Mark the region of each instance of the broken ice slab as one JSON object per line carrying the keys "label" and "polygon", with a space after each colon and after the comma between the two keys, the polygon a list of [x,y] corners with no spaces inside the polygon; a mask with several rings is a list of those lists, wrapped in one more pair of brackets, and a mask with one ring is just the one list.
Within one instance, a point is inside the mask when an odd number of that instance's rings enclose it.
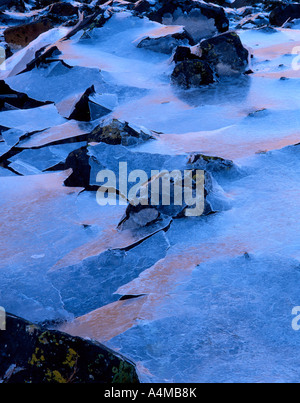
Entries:
{"label": "broken ice slab", "polygon": [[8,166],[15,171],[23,175],[27,175],[38,174],[55,166],[61,163],[64,163],[70,152],[83,146],[87,143],[83,142],[77,143],[63,144],[55,146],[51,146],[33,150],[27,149],[8,159],[12,163]]}
{"label": "broken ice slab", "polygon": [[112,112],[117,104],[117,96],[113,94],[96,94],[94,86],[92,86],[83,92],[83,93],[75,94],[68,98],[67,98],[56,104],[57,109],[62,116],[68,119],[74,119],[78,121],[92,121],[100,118]]}
{"label": "broken ice slab", "polygon": [[[143,189],[143,185],[147,183],[151,178],[151,182],[164,171],[171,172],[175,171],[177,176],[180,171],[181,183],[184,175],[186,174],[185,170],[195,170],[212,172],[217,171],[223,171],[235,169],[234,164],[230,161],[215,157],[210,157],[195,153],[191,155],[174,155],[154,154],[139,152],[131,148],[127,148],[120,145],[113,146],[103,143],[96,145],[92,145],[88,148],[90,157],[89,163],[91,167],[90,176],[90,185],[101,186],[97,179],[100,171],[107,170],[112,171],[115,175],[115,184],[110,186],[115,187],[127,198],[128,187],[123,192],[124,186],[124,178],[126,182],[129,174],[135,171],[143,174],[143,180],[140,175],[140,193]],[[209,205],[206,201],[203,212],[206,214],[210,211],[214,211],[213,206],[215,204],[217,210],[229,207],[224,204],[225,199],[222,195],[222,190],[217,185],[207,172],[205,172],[205,182],[206,195],[210,193],[214,193],[212,200],[213,204]],[[159,210],[163,213],[175,217],[187,206],[183,203],[166,203],[162,207],[159,201]],[[219,198],[223,200],[218,202]],[[133,181],[137,181],[136,177]]]}
{"label": "broken ice slab", "polygon": [[104,82],[99,69],[80,67],[70,67],[59,61],[49,63],[17,76],[6,79],[6,83],[13,89],[17,91],[24,92],[29,96],[40,101],[49,101],[57,103],[74,95],[85,92],[87,88],[89,88],[94,85],[97,92],[107,92],[107,86]]}
{"label": "broken ice slab", "polygon": [[21,50],[16,53],[2,64],[0,70],[0,79],[5,79],[8,77],[12,77],[20,73],[26,69],[27,64],[31,62],[35,58],[36,52],[48,45],[55,43],[59,40],[63,38],[71,29],[62,27],[60,28],[55,28],[42,34],[36,39],[29,44],[28,46]]}
{"label": "broken ice slab", "polygon": [[[153,307],[151,303],[152,299],[152,295],[141,295],[131,299],[121,300],[111,303],[77,318],[73,320],[62,324],[59,328],[60,331],[76,336],[92,339],[104,343],[134,326],[135,322],[144,319],[153,319]],[[148,303],[150,299],[150,304]]]}
{"label": "broken ice slab", "polygon": [[11,171],[2,167],[1,165],[0,168],[0,177],[13,176],[17,175],[15,174]]}
{"label": "broken ice slab", "polygon": [[59,294],[46,277],[46,273],[57,261],[76,248],[92,239],[94,235],[92,230],[88,232],[78,221],[76,205],[77,194],[82,189],[67,188],[63,186],[63,182],[70,172],[61,172],[40,175],[28,176],[0,177],[0,208],[2,213],[0,219],[0,305],[5,306],[8,310],[34,321],[38,320],[55,319],[68,316],[63,308]]}
{"label": "broken ice slab", "polygon": [[95,93],[90,96],[90,100],[89,105],[90,110],[91,120],[95,120],[110,113],[110,112],[114,110],[118,103],[118,97],[114,94],[110,94],[106,93],[100,94],[95,92]]}
{"label": "broken ice slab", "polygon": [[[158,319],[170,313],[162,311],[160,307],[164,304],[164,300],[174,293],[179,284],[189,281],[191,274],[197,265],[214,258],[219,255],[235,257],[243,254],[244,246],[239,244],[227,244],[222,241],[207,242],[209,232],[202,227],[199,232],[199,223],[188,223],[184,220],[175,220],[167,234],[168,239],[174,246],[169,248],[166,257],[158,261],[155,265],[144,271],[132,281],[119,288],[116,293],[125,297],[129,295],[137,297],[143,294],[143,297],[127,300],[122,300],[112,303],[76,319],[72,322],[63,325],[62,330],[77,336],[92,338],[101,342],[105,342],[129,329],[141,321]],[[183,232],[186,236],[182,237]]]}
{"label": "broken ice slab", "polygon": [[154,225],[142,229],[138,231],[118,231],[117,226],[125,212],[126,206],[119,205],[113,206],[97,204],[96,192],[89,191],[85,191],[78,195],[76,204],[77,208],[77,213],[80,223],[89,228],[96,228],[100,231],[92,240],[73,250],[57,262],[50,270],[55,271],[65,267],[72,266],[92,257],[98,256],[108,250],[130,250],[137,246],[143,241],[161,231],[167,231],[170,226],[171,219],[162,220]]}
{"label": "broken ice slab", "polygon": [[230,259],[225,259],[199,265],[194,271],[190,280],[178,287],[159,310],[165,317],[152,321],[141,321],[132,328],[109,342],[110,347],[117,348],[148,369],[148,376],[143,381],[170,382],[202,382],[207,383],[246,382],[297,382],[300,375],[300,367],[298,357],[294,353],[299,343],[298,333],[292,329],[292,309],[299,304],[298,290],[300,283],[299,261],[279,256],[251,255]]}
{"label": "broken ice slab", "polygon": [[11,129],[2,132],[2,136],[5,141],[7,145],[12,146],[12,147],[18,143],[21,137],[25,136],[27,133],[26,131],[15,129]]}
{"label": "broken ice slab", "polygon": [[93,185],[100,185],[97,181],[97,176],[98,172],[104,169],[108,169],[113,171],[117,176],[119,173],[119,163],[122,162],[127,163],[127,169],[129,173],[135,170],[144,170],[149,178],[151,178],[151,170],[160,170],[165,169],[171,171],[175,169],[182,169],[186,168],[188,160],[188,155],[173,155],[154,154],[138,152],[134,151],[134,149],[125,147],[120,145],[109,145],[101,142],[100,144],[92,145],[89,148],[91,170],[90,183]]}
{"label": "broken ice slab", "polygon": [[0,125],[11,128],[15,128],[27,132],[31,132],[41,130],[48,128],[53,125],[62,124],[67,121],[58,114],[57,110],[53,104],[48,105],[36,108],[24,110],[19,110],[0,112]]}
{"label": "broken ice slab", "polygon": [[120,297],[114,294],[121,284],[125,284],[133,279],[156,262],[165,256],[169,244],[165,236],[163,230],[159,232],[130,250],[118,249],[105,251],[98,256],[86,259],[76,265],[49,272],[48,276],[54,286],[60,293],[65,309],[77,316],[84,314],[116,300]]}
{"label": "broken ice slab", "polygon": [[34,133],[30,137],[20,141],[18,146],[21,148],[36,148],[41,147],[47,145],[58,143],[69,143],[79,141],[83,141],[86,137],[86,135],[92,131],[99,123],[99,121],[92,122],[88,123],[84,122],[78,122],[74,120],[71,120],[59,125],[54,125],[48,129]]}
{"label": "broken ice slab", "polygon": [[30,164],[27,163],[22,161],[23,160],[17,160],[9,164],[9,168],[21,175],[37,175],[42,174],[42,171],[41,171]]}
{"label": "broken ice slab", "polygon": [[4,156],[7,153],[13,148],[13,145],[9,145],[5,142],[1,142],[0,145],[0,157]]}
{"label": "broken ice slab", "polygon": [[[168,310],[164,311],[161,308],[165,299],[172,295],[178,286],[189,281],[191,274],[197,265],[220,256],[233,257],[244,254],[246,246],[229,239],[225,243],[223,238],[216,240],[214,230],[209,222],[206,225],[203,221],[199,232],[199,221],[188,221],[179,219],[174,221],[167,233],[168,240],[171,244],[166,257],[158,261],[155,265],[144,271],[132,281],[119,288],[116,293],[125,297],[129,295],[134,296],[145,295],[143,297],[112,303],[76,319],[71,323],[64,325],[62,330],[77,336],[87,337],[104,342],[124,332],[128,329],[138,324],[140,320],[147,321],[157,319],[169,314]],[[212,236],[212,241],[207,240]]]}

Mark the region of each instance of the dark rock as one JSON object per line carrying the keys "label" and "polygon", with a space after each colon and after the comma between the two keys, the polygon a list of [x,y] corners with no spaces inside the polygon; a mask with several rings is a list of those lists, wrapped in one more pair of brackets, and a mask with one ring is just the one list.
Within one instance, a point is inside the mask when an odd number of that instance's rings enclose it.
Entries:
{"label": "dark rock", "polygon": [[59,16],[57,17],[63,16],[72,17],[70,16],[77,15],[78,13],[78,8],[69,3],[59,2],[51,5],[49,9],[49,14],[53,16]]}
{"label": "dark rock", "polygon": [[4,45],[0,45],[4,47],[5,53],[5,58],[7,59],[13,55],[13,53],[9,45],[5,43]]}
{"label": "dark rock", "polygon": [[254,0],[236,0],[232,3],[226,3],[226,6],[232,8],[240,8],[245,7],[252,6],[259,2],[260,1]]}
{"label": "dark rock", "polygon": [[144,206],[140,204],[136,206],[131,204],[129,204],[127,208],[124,216],[118,226],[119,229],[124,230],[135,230],[139,228],[148,226],[154,223],[161,218],[161,214],[157,208],[150,205]]}
{"label": "dark rock", "polygon": [[171,77],[173,82],[174,83],[184,88],[188,89],[194,87],[198,87],[203,85],[207,85],[215,82],[214,75],[213,71],[209,65],[209,64],[204,61],[200,60],[187,60],[180,62],[176,65]]}
{"label": "dark rock", "polygon": [[200,59],[200,54],[193,53],[193,48],[186,46],[178,46],[173,56],[173,61],[176,63],[187,60],[193,60]]}
{"label": "dark rock", "polygon": [[73,337],[62,332],[46,330],[13,315],[7,313],[6,320],[6,331],[0,332],[0,382],[7,383],[130,383],[139,383],[134,364],[130,362],[120,355],[98,343],[84,340],[78,337]]}
{"label": "dark rock", "polygon": [[13,9],[20,12],[25,12],[26,8],[25,3],[23,0],[0,0],[0,10],[6,11],[5,10]]}
{"label": "dark rock", "polygon": [[44,19],[26,24],[11,27],[7,28],[4,32],[5,41],[9,44],[25,47],[26,46],[35,39],[41,34],[53,28],[52,22],[49,19],[45,18]]}
{"label": "dark rock", "polygon": [[204,4],[197,1],[189,0],[184,1],[180,0],[161,0],[156,5],[155,10],[151,10],[147,15],[150,19],[166,25],[183,25],[188,33],[193,39],[195,43],[198,43],[201,39],[210,37],[216,33],[225,32],[229,29],[229,22],[222,7]]}
{"label": "dark rock", "polygon": [[102,123],[95,128],[87,137],[87,142],[103,142],[107,144],[128,146],[135,145],[154,138],[150,133],[145,133],[142,129],[138,130],[130,126],[128,122],[123,122],[116,119],[105,119]]}
{"label": "dark rock", "polygon": [[113,14],[109,9],[104,12],[104,10],[100,9],[101,10],[94,13],[94,14],[90,15],[85,18],[75,27],[74,26],[74,31],[70,33],[66,36],[66,39],[70,39],[68,38],[81,30],[85,30],[81,38],[82,39],[90,39],[90,35],[89,34],[96,28],[100,28],[110,19]]}
{"label": "dark rock", "polygon": [[199,46],[202,53],[201,59],[206,62],[215,69],[216,73],[220,76],[234,75],[244,73],[248,67],[248,60],[249,54],[248,50],[244,48],[238,35],[234,32],[231,32],[222,34],[207,40],[202,41]]}
{"label": "dark rock", "polygon": [[83,187],[86,189],[90,189],[90,174],[91,168],[89,164],[89,158],[88,152],[86,147],[81,147],[81,148],[70,153],[66,160],[65,164],[64,169],[67,169],[71,168],[73,172],[64,182],[65,186],[72,187]]}
{"label": "dark rock", "polygon": [[281,27],[285,22],[300,18],[300,4],[282,4],[277,7],[270,13],[269,18],[270,24]]}
{"label": "dark rock", "polygon": [[65,2],[60,2],[50,5],[50,6],[46,11],[46,16],[55,24],[60,24],[64,23],[65,26],[70,26],[75,25],[78,19],[79,7],[76,6],[76,7],[69,3]]}
{"label": "dark rock", "polygon": [[151,8],[152,5],[146,0],[140,0],[136,2],[133,8],[133,10],[139,13],[141,13],[148,12]]}

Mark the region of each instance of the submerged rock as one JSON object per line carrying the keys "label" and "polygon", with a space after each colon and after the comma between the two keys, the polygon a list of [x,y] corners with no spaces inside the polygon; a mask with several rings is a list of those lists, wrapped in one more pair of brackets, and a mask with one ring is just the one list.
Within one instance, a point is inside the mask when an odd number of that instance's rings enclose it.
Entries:
{"label": "submerged rock", "polygon": [[[122,230],[135,230],[149,226],[168,217],[175,218],[181,218],[191,216],[198,216],[207,215],[213,212],[212,207],[205,198],[212,189],[212,184],[210,175],[206,171],[199,175],[195,171],[191,174],[189,182],[186,181],[190,175],[183,171],[178,170],[171,173],[163,171],[155,176],[151,177],[149,181],[141,186],[138,195],[137,205],[134,199],[129,203],[124,216],[118,226]],[[186,195],[188,191],[193,195],[193,206],[187,204]]]}
{"label": "submerged rock", "polygon": [[[175,170],[171,173],[163,170],[142,186],[139,195],[139,204],[129,203],[126,212],[119,225],[119,229],[136,229],[150,225],[157,221],[166,217],[179,218],[193,216],[206,215],[216,212],[219,206],[222,209],[226,208],[223,200],[220,205],[219,201],[210,198],[210,194],[216,192],[217,184],[212,175],[219,172],[234,170],[235,166],[233,162],[219,157],[208,156],[200,153],[194,153],[189,155],[186,163],[186,168],[192,171],[191,181],[189,181],[187,171],[179,170]],[[186,203],[186,193],[188,189],[192,192],[195,204],[192,206]],[[160,183],[169,183],[169,189],[165,188],[166,192],[162,194]],[[197,174],[197,170],[203,170],[203,175]]]}
{"label": "submerged rock", "polygon": [[188,89],[194,87],[198,87],[203,85],[207,85],[215,82],[214,73],[209,64],[204,61],[195,59],[196,60],[185,60],[180,62],[176,65],[171,77],[172,81],[176,84],[184,88]]}
{"label": "submerged rock", "polygon": [[[121,193],[123,201],[127,199],[128,203],[126,212],[119,224],[119,228],[135,230],[169,218],[175,218],[187,216],[197,216],[206,215],[227,208],[224,202],[222,192],[211,174],[233,168],[234,164],[230,161],[215,157],[211,157],[200,154],[166,155],[137,152],[121,146],[115,146],[100,144],[89,147],[91,171],[90,185],[101,186],[101,193],[105,193],[106,189],[116,189],[115,194]],[[115,178],[103,184],[98,176],[99,172],[108,170],[114,173]],[[136,184],[130,188],[130,184],[124,188],[124,182],[129,174],[128,181]],[[214,197],[209,196],[213,191]]]}
{"label": "submerged rock", "polygon": [[78,337],[74,337],[58,331],[46,330],[11,314],[6,315],[6,331],[2,331],[0,335],[1,356],[0,365],[0,383],[139,383],[134,364],[130,362],[120,355],[98,343],[84,340]]}

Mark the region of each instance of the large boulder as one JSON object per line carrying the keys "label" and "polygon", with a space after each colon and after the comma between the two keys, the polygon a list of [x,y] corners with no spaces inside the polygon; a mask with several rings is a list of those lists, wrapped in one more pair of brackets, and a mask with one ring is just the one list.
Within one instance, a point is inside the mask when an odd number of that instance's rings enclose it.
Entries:
{"label": "large boulder", "polygon": [[277,26],[282,26],[285,22],[300,18],[300,4],[282,4],[277,7],[270,13],[269,18],[270,24]]}
{"label": "large boulder", "polygon": [[203,85],[207,85],[215,82],[214,73],[209,64],[204,61],[195,59],[196,60],[185,60],[177,63],[172,74],[171,78],[173,83],[178,85],[183,88],[188,89],[195,87],[199,87]]}
{"label": "large boulder", "polygon": [[120,355],[100,344],[84,340],[78,337],[73,337],[62,332],[46,330],[11,314],[6,314],[6,330],[0,332],[0,383],[139,383],[134,364],[130,362]]}
{"label": "large boulder", "polygon": [[220,76],[229,76],[244,73],[248,67],[248,60],[249,54],[248,50],[244,48],[238,35],[234,32],[228,32],[201,42],[199,46],[201,51],[201,59],[209,64],[216,72]]}

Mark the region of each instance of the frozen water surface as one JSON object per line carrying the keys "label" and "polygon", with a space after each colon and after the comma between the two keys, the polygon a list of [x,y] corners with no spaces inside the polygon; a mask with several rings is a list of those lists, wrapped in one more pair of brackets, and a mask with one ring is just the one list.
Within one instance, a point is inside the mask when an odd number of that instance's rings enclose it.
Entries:
{"label": "frozen water surface", "polygon": [[[300,44],[299,27],[277,29],[271,32],[261,29],[239,31],[242,42],[253,54],[250,67],[254,74],[220,82],[200,89],[182,90],[170,85],[170,77],[173,67],[171,56],[136,47],[139,40],[161,30],[161,24],[120,12],[113,15],[104,26],[84,35],[82,30],[69,40],[58,42],[69,30],[54,29],[38,37],[32,45],[14,55],[8,62],[9,70],[1,73],[10,87],[40,101],[52,101],[49,105],[33,109],[0,112],[0,125],[12,131],[1,133],[0,156],[10,152],[9,160],[18,176],[5,166],[0,166],[1,212],[0,241],[0,304],[14,313],[35,321],[69,319],[60,329],[75,335],[97,339],[131,357],[137,363],[141,380],[165,382],[291,382],[299,380],[300,368],[296,352],[300,335],[292,329],[292,309],[300,304],[299,292],[300,166],[299,127],[300,87],[299,72],[292,69],[292,48]],[[117,102],[110,116],[153,130],[155,139],[126,150],[122,146],[92,145],[89,149],[93,176],[101,164],[116,168],[121,154],[125,152],[134,168],[149,170],[158,154],[182,164],[184,153],[197,152],[234,160],[234,169],[213,174],[226,206],[210,216],[170,220],[137,233],[117,229],[127,206],[98,206],[95,192],[62,186],[70,172],[39,173],[66,159],[70,151],[76,149],[100,121],[81,123],[61,118],[55,105],[64,99],[85,91],[94,84],[97,94],[117,94]],[[55,43],[61,51],[60,60],[18,75],[38,48]],[[10,151],[17,144],[17,152]]]}

